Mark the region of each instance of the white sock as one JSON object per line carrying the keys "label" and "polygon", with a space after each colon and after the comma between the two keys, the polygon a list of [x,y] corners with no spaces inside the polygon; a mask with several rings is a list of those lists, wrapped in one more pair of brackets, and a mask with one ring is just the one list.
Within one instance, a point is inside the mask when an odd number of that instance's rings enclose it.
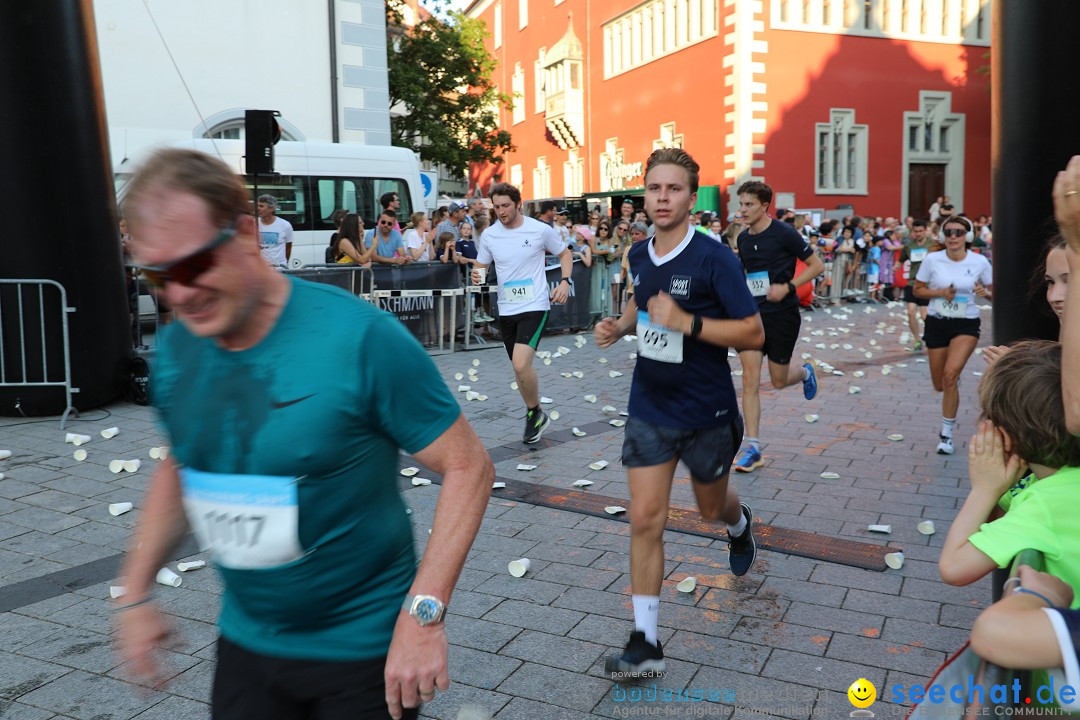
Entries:
{"label": "white sock", "polygon": [[633,594],[632,599],[636,629],[645,633],[646,640],[655,646],[658,642],[657,632],[658,622],[659,596],[650,596]]}
{"label": "white sock", "polygon": [[956,420],[956,418],[948,418],[942,417],[942,427],[941,434],[943,437],[952,438]]}
{"label": "white sock", "polygon": [[746,440],[748,445],[756,451],[760,452],[760,440],[755,437],[747,437]]}
{"label": "white sock", "polygon": [[739,522],[734,525],[727,524],[729,536],[734,538],[742,535],[747,526],[747,520],[745,514],[741,513]]}

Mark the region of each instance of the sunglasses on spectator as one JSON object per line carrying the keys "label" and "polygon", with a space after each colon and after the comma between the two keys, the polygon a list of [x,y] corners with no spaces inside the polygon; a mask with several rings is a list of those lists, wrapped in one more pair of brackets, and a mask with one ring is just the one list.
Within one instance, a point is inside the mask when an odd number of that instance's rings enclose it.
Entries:
{"label": "sunglasses on spectator", "polygon": [[381,226],[392,226],[394,222],[390,221],[380,221],[379,224]]}
{"label": "sunglasses on spectator", "polygon": [[210,242],[188,255],[174,261],[160,265],[134,265],[140,271],[145,279],[158,288],[162,288],[168,283],[173,282],[186,286],[191,286],[204,274],[213,268],[216,264],[215,250],[233,237],[237,231],[233,226],[220,231]]}
{"label": "sunglasses on spectator", "polygon": [[962,237],[966,235],[968,231],[964,229],[958,228],[948,228],[942,231],[945,237],[953,238]]}

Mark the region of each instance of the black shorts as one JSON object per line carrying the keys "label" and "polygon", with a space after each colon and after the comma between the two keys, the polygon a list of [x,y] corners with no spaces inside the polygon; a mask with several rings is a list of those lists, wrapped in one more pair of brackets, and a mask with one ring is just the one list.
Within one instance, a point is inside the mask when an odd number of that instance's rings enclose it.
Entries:
{"label": "black shorts", "polygon": [[798,340],[801,323],[801,318],[798,306],[787,309],[761,314],[761,318],[764,329],[765,340],[761,350],[772,362],[783,365],[790,364],[794,349]]}
{"label": "black shorts", "polygon": [[904,288],[904,302],[911,303],[921,307],[929,307],[930,299],[916,297],[913,293],[913,286],[910,284]]}
{"label": "black shorts", "polygon": [[[384,671],[386,657],[364,661],[311,661],[270,657],[250,652],[220,636],[216,647],[218,656],[212,692],[212,720],[250,720],[257,718],[271,720],[307,720],[314,717],[323,720],[353,720],[357,718],[390,718],[386,705]],[[419,709],[403,709],[403,718],[411,720],[418,717]]]}
{"label": "black shorts", "polygon": [[626,422],[621,462],[628,467],[647,467],[664,464],[677,456],[688,468],[695,481],[708,484],[728,475],[733,460],[742,440],[743,426],[741,418],[736,413],[731,422],[718,426],[700,429],[688,430],[658,426],[633,417]]}
{"label": "black shorts", "polygon": [[513,315],[500,315],[499,320],[501,336],[508,355],[513,359],[514,344],[524,344],[536,350],[548,318],[548,311],[531,311]]}
{"label": "black shorts", "polygon": [[946,348],[954,337],[963,335],[972,336],[976,338],[980,336],[981,319],[940,318],[931,315],[926,318],[923,339],[925,344],[928,349]]}

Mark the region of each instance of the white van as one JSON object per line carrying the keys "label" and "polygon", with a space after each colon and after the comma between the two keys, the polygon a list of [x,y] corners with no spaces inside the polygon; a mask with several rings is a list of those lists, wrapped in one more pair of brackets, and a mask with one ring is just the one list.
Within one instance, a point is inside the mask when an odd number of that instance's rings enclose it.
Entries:
{"label": "white van", "polygon": [[[339,208],[359,213],[366,228],[373,228],[381,210],[379,198],[388,191],[398,193],[401,203],[397,214],[404,224],[413,211],[423,209],[423,189],[418,161],[414,153],[406,148],[354,144],[279,142],[275,147],[275,174],[254,176],[243,173],[245,144],[242,140],[193,139],[168,144],[172,147],[192,148],[219,157],[244,177],[245,187],[254,192],[257,183],[258,195],[271,194],[278,199],[277,215],[291,222],[295,231],[290,264],[294,266],[325,263],[325,250],[335,229],[331,222],[332,213]],[[116,169],[117,200],[122,200],[124,186],[138,165],[137,161]]]}

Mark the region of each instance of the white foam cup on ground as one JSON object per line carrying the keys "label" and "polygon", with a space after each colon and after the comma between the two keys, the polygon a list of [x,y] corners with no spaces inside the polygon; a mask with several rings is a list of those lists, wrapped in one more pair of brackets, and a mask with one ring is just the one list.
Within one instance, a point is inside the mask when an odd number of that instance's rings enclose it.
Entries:
{"label": "white foam cup on ground", "polygon": [[686,593],[692,593],[696,588],[696,577],[691,576],[684,579],[677,584],[676,588],[679,592]]}
{"label": "white foam cup on ground", "polygon": [[155,579],[157,583],[168,586],[175,587],[179,587],[182,582],[182,578],[170,569],[167,567],[163,567],[158,572]]}
{"label": "white foam cup on ground", "polygon": [[904,563],[904,554],[901,552],[895,552],[893,553],[889,553],[884,556],[885,561],[888,567],[894,569],[901,569]]}
{"label": "white foam cup on ground", "polygon": [[118,473],[122,471],[124,466],[124,461],[117,459],[115,459],[109,462],[109,469],[113,474]]}
{"label": "white foam cup on ground", "polygon": [[109,503],[108,510],[111,516],[118,516],[127,513],[133,509],[133,502],[122,502],[120,503]]}
{"label": "white foam cup on ground", "polygon": [[0,450],[0,460],[10,458],[12,455],[12,451],[8,450]]}
{"label": "white foam cup on ground", "polygon": [[109,592],[111,598],[116,599],[123,596],[126,592],[126,586],[121,586],[115,585],[110,587]]}
{"label": "white foam cup on ground", "polygon": [[203,560],[198,560],[194,561],[177,563],[177,569],[183,572],[204,568],[207,563]]}
{"label": "white foam cup on ground", "polygon": [[110,439],[116,436],[119,432],[119,427],[111,427],[100,431],[101,437],[105,439]]}
{"label": "white foam cup on ground", "polygon": [[917,528],[920,533],[924,535],[933,535],[936,531],[935,525],[932,520],[921,521],[917,526]]}
{"label": "white foam cup on ground", "polygon": [[511,575],[518,578],[522,577],[527,573],[531,566],[531,561],[527,558],[522,558],[512,561],[508,565],[508,570]]}
{"label": "white foam cup on ground", "polygon": [[160,451],[159,447],[151,447],[148,452],[150,458],[155,460],[160,459]]}
{"label": "white foam cup on ground", "polygon": [[134,473],[138,471],[141,465],[141,460],[137,459],[131,459],[123,462],[123,469],[130,473]]}
{"label": "white foam cup on ground", "polygon": [[87,459],[88,454],[86,450],[80,448],[73,452],[73,458],[77,461],[81,462]]}

